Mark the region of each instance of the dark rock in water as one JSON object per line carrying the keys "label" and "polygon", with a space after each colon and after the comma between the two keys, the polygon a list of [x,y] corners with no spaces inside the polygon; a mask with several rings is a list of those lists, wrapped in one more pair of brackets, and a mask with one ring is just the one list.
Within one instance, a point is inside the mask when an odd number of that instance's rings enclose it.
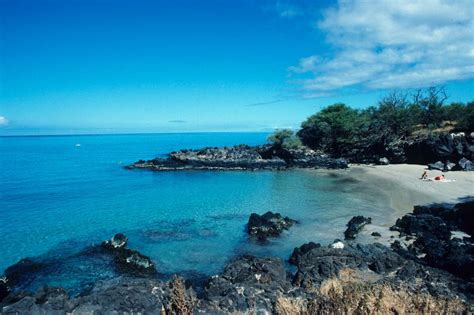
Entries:
{"label": "dark rock in water", "polygon": [[[234,313],[245,312],[250,309],[258,309],[271,310],[277,298],[282,292],[286,292],[291,289],[291,283],[287,280],[283,262],[279,259],[265,258],[259,258],[251,256],[244,256],[237,259],[228,265],[222,274],[210,278],[209,282],[205,289],[205,298],[209,301],[211,305],[218,305],[220,312],[229,313]],[[208,310],[209,314],[217,311]]]}
{"label": "dark rock in water", "polygon": [[345,239],[355,239],[357,235],[362,229],[366,224],[370,224],[371,222],[371,218],[367,218],[363,216],[355,216],[347,223],[347,227],[348,227],[344,233],[345,237]]}
{"label": "dark rock in water", "polygon": [[133,164],[126,166],[127,169],[149,169],[155,171],[199,170],[279,170],[286,169],[290,167],[313,168],[348,168],[348,163],[343,159],[335,159],[325,155],[316,152],[306,147],[302,147],[295,149],[281,149],[277,150],[271,145],[257,146],[253,147],[245,145],[238,145],[233,147],[213,148],[209,147],[197,150],[184,150],[170,153],[168,157],[164,158],[156,158],[152,160],[146,161],[141,160]]}
{"label": "dark rock in water", "polygon": [[116,249],[125,248],[127,244],[128,239],[124,234],[120,233],[119,233],[115,235],[114,236],[111,240],[104,241],[102,244],[103,247],[107,249]]}
{"label": "dark rock in water", "polygon": [[26,258],[21,260],[15,264],[9,267],[5,271],[5,276],[8,281],[9,288],[13,288],[19,284],[23,284],[31,282],[34,278],[36,273],[40,271],[43,271],[50,266],[46,263],[34,260],[29,258]]}
{"label": "dark rock in water", "polygon": [[122,272],[132,274],[138,276],[144,276],[157,273],[154,264],[150,258],[134,250],[127,249],[122,253],[117,256],[116,261],[118,265],[118,269]]}
{"label": "dark rock in water", "polygon": [[157,272],[154,264],[149,257],[142,254],[137,251],[126,248],[127,241],[127,237],[122,234],[116,234],[111,240],[102,242],[102,247],[109,252],[114,255],[114,260],[116,264],[117,269],[122,273],[126,273],[137,276],[146,276],[154,274]]}
{"label": "dark rock in water", "polygon": [[291,264],[296,265],[298,264],[298,258],[311,250],[315,248],[318,248],[322,246],[319,243],[309,242],[310,243],[306,243],[299,247],[294,248],[292,255],[290,256],[289,261]]}
{"label": "dark rock in water", "polygon": [[281,234],[285,230],[291,227],[296,221],[291,219],[287,217],[282,217],[281,214],[270,211],[262,215],[259,215],[255,213],[252,213],[249,219],[247,226],[248,234],[256,237],[261,240],[265,240],[269,237],[277,236]]}
{"label": "dark rock in water", "polygon": [[345,159],[341,158],[337,159],[330,158],[317,152],[312,150],[307,147],[303,146],[295,149],[284,150],[286,151],[284,155],[287,157],[286,160],[289,166],[305,168],[318,168],[339,169],[343,169],[348,168],[348,163]]}
{"label": "dark rock in water", "polygon": [[378,232],[372,232],[371,235],[375,237],[381,237],[381,234]]}

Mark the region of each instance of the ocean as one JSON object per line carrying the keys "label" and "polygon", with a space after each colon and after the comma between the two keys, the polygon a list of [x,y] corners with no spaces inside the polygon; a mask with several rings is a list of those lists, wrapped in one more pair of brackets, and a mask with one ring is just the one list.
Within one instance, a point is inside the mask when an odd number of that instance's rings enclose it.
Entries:
{"label": "ocean", "polygon": [[[34,290],[43,285],[60,285],[76,293],[98,280],[116,277],[109,260],[92,259],[77,254],[89,245],[97,244],[119,232],[126,234],[129,239],[129,246],[152,258],[161,274],[178,274],[211,275],[220,271],[228,261],[237,255],[246,254],[288,258],[294,247],[312,241],[328,244],[336,238],[342,238],[346,223],[354,215],[362,214],[383,221],[390,210],[385,193],[344,176],[344,170],[330,172],[309,170],[271,171],[220,171],[153,172],[141,170],[125,170],[124,166],[140,159],[148,159],[181,149],[242,144],[256,145],[266,143],[267,133],[179,133],[162,134],[6,137],[0,137],[0,241],[0,273],[9,266],[26,257],[56,262],[53,269],[25,284],[22,288]],[[270,210],[290,217],[300,222],[281,236],[263,245],[248,239],[245,230],[245,225],[251,212],[263,213]]]}

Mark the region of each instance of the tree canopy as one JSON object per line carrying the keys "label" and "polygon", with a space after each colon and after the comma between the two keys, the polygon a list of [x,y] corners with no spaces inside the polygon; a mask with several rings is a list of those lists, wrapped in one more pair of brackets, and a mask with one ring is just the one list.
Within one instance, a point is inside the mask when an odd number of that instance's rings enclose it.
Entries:
{"label": "tree canopy", "polygon": [[308,147],[333,153],[333,154],[343,156],[355,147],[369,147],[387,143],[396,139],[408,136],[419,130],[430,132],[450,125],[449,131],[461,131],[470,132],[474,131],[474,102],[446,104],[447,95],[443,88],[419,89],[413,93],[393,92],[381,98],[377,105],[363,110],[358,110],[341,103],[330,105],[306,119],[295,137],[291,130],[279,130],[268,138],[277,146],[283,146],[287,143],[294,142],[297,137]]}

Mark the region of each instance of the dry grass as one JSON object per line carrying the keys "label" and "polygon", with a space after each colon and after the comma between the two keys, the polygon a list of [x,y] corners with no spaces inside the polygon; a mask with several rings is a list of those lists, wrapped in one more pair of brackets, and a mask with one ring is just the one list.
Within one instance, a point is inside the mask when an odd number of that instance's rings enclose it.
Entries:
{"label": "dry grass", "polygon": [[179,277],[174,277],[170,283],[171,291],[170,297],[171,307],[171,314],[177,314],[184,315],[193,314],[193,306],[194,302],[191,296],[188,296],[185,286],[184,279]]}
{"label": "dry grass", "polygon": [[[466,306],[460,299],[449,299],[434,297],[425,293],[414,292],[404,289],[395,289],[391,285],[384,283],[366,283],[357,278],[353,272],[345,271],[337,277],[326,280],[321,285],[319,290],[321,296],[331,301],[331,304],[337,306],[337,312],[348,314],[411,314],[416,313],[427,314],[451,314],[462,313],[466,310]],[[312,312],[319,312],[316,308]]]}
{"label": "dry grass", "polygon": [[297,298],[281,296],[277,298],[275,305],[275,312],[280,315],[296,315],[307,314],[307,301],[301,298]]}
{"label": "dry grass", "polygon": [[455,314],[468,313],[467,307],[460,299],[446,299],[404,289],[395,288],[386,283],[374,282],[367,282],[363,275],[352,269],[342,269],[338,276],[324,281],[315,291],[314,298],[306,300],[283,296],[278,297],[275,304],[275,313],[283,315],[324,314],[435,314]]}

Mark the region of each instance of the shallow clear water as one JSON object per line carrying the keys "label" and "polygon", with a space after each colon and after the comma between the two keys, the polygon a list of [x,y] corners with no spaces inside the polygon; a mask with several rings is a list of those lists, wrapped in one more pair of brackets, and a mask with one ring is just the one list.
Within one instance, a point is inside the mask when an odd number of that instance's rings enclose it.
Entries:
{"label": "shallow clear water", "polygon": [[[42,284],[61,285],[71,288],[84,287],[96,280],[115,276],[107,260],[91,261],[76,253],[87,246],[109,238],[117,232],[124,232],[130,239],[129,246],[149,256],[155,261],[159,271],[165,273],[179,272],[216,273],[235,255],[245,253],[288,258],[293,248],[309,241],[327,243],[342,236],[346,223],[353,215],[364,214],[383,221],[388,211],[386,199],[381,191],[345,177],[343,173],[306,170],[241,172],[213,172],[197,171],[158,173],[136,170],[125,170],[123,166],[140,159],[147,159],[179,149],[229,145],[244,143],[251,145],[265,143],[266,133],[198,133],[194,134],[161,134],[48,137],[0,137],[0,236],[0,271],[24,257],[37,256],[62,262],[43,276],[28,284],[27,288],[35,288]],[[245,233],[245,224],[251,212],[263,213],[269,210],[279,212],[301,222],[281,237],[263,245],[250,242]]]}

